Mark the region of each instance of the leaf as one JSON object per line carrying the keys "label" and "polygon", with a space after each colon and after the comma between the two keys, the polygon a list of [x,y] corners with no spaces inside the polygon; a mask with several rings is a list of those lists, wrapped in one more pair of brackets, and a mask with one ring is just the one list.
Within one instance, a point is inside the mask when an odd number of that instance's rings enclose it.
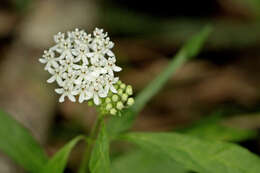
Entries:
{"label": "leaf", "polygon": [[111,118],[108,125],[108,131],[111,136],[112,136],[118,133],[128,130],[132,125],[138,113],[142,110],[149,100],[161,90],[168,80],[176,71],[179,67],[180,67],[191,58],[197,55],[201,49],[211,31],[211,27],[205,27],[201,32],[196,35],[183,46],[183,47],[177,54],[165,69],[165,70],[160,73],[136,98],[135,100],[135,104],[130,108],[126,110],[124,110],[122,114],[123,116],[119,118],[115,116],[115,117]]}
{"label": "leaf", "polygon": [[166,155],[184,166],[188,169],[198,172],[203,173],[259,173],[260,167],[260,160],[257,156],[245,149],[239,146],[234,144],[217,141],[202,140],[198,138],[180,134],[174,133],[129,133],[121,138],[137,144],[143,148],[153,153]]}
{"label": "leaf", "polygon": [[67,163],[69,156],[69,155],[71,151],[74,147],[80,140],[84,139],[84,137],[82,136],[78,136],[72,140],[56,153],[48,162],[42,170],[41,173],[63,173]]}
{"label": "leaf", "polygon": [[227,126],[228,125],[222,125],[222,122],[226,120],[225,119],[221,119],[220,116],[212,115],[202,120],[197,123],[190,126],[190,127],[178,130],[177,131],[181,133],[188,134],[190,135],[199,137],[212,140],[228,141],[237,142],[242,141],[253,138],[257,136],[257,132],[253,130],[235,128]]}
{"label": "leaf", "polygon": [[187,173],[188,170],[184,168],[179,164],[175,162],[171,159],[166,156],[154,154],[143,150],[136,150],[118,157],[112,163],[111,169],[113,173],[143,173],[159,173],[157,172],[164,173]]}
{"label": "leaf", "polygon": [[2,151],[29,172],[36,173],[38,173],[47,162],[47,157],[43,149],[38,143],[32,136],[30,132],[8,114],[0,110],[0,150]]}
{"label": "leaf", "polygon": [[93,173],[110,173],[110,168],[109,149],[109,139],[107,135],[106,129],[104,123],[105,122],[102,122],[100,131],[93,149],[91,155],[90,161],[89,164],[90,172]]}

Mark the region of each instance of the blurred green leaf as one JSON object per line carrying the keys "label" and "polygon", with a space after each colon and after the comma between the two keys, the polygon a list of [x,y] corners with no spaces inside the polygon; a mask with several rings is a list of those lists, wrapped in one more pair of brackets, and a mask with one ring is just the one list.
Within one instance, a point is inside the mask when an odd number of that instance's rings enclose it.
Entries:
{"label": "blurred green leaf", "polygon": [[2,151],[10,157],[16,162],[29,172],[36,173],[38,173],[43,167],[47,162],[47,157],[43,149],[38,143],[32,136],[30,132],[19,123],[15,120],[9,115],[1,110],[0,111],[0,150]]}
{"label": "blurred green leaf", "polygon": [[100,131],[93,149],[91,155],[90,161],[89,164],[90,172],[93,173],[110,173],[110,167],[109,148],[109,138],[108,138],[105,126],[104,122],[103,124],[102,122]]}
{"label": "blurred green leaf", "polygon": [[222,119],[220,116],[212,115],[194,124],[189,127],[177,130],[177,132],[183,133],[207,139],[214,140],[227,141],[238,142],[253,138],[257,136],[257,132],[253,130],[235,128],[224,125],[222,125],[222,121],[225,121],[225,119]]}
{"label": "blurred green leaf", "polygon": [[[118,8],[111,6],[110,8],[106,8],[106,10],[103,15],[106,17],[102,17],[102,21],[110,31],[111,34],[114,30],[114,33],[123,35],[127,35],[132,34],[134,39],[142,38],[142,40],[146,39],[151,40],[156,40],[160,43],[162,41],[170,44],[179,45],[190,37],[197,32],[201,30],[202,26],[204,26],[210,22],[214,24],[214,33],[210,37],[208,41],[208,48],[213,49],[214,51],[222,49],[241,49],[250,48],[259,45],[260,41],[260,23],[258,19],[245,22],[238,21],[233,19],[229,19],[195,18],[185,18],[181,17],[172,19],[159,19],[155,21],[153,17],[144,14]],[[260,9],[259,11],[260,4],[260,0],[231,0],[235,3],[241,3],[243,8],[243,4],[248,4],[257,10],[253,10],[260,14]],[[136,38],[134,36],[139,36]],[[153,28],[152,30],[149,28]]]}
{"label": "blurred green leaf", "polygon": [[18,10],[23,12],[27,10],[28,10],[29,6],[33,3],[33,0],[13,0],[13,2],[15,6],[17,9]]}
{"label": "blurred green leaf", "polygon": [[113,136],[114,135],[130,128],[132,125],[137,115],[144,107],[151,98],[161,90],[168,80],[176,71],[178,69],[186,62],[191,58],[196,56],[199,52],[204,44],[208,36],[211,31],[211,27],[205,27],[202,31],[189,40],[177,54],[165,69],[164,71],[163,71],[137,96],[135,100],[135,104],[130,108],[126,110],[124,110],[122,114],[123,115],[121,118],[115,117],[111,118],[108,125],[108,130],[109,134]]}
{"label": "blurred green leaf", "polygon": [[153,153],[166,155],[184,166],[188,169],[198,172],[207,173],[259,173],[260,167],[260,160],[257,156],[245,149],[237,145],[213,140],[213,141],[198,139],[200,138],[192,137],[187,135],[183,135],[175,133],[131,133],[121,137],[124,139],[137,144],[143,148]]}
{"label": "blurred green leaf", "polygon": [[133,151],[129,153],[123,155],[116,158],[112,163],[111,169],[113,173],[143,173],[187,173],[188,170],[184,168],[179,164],[173,161],[172,160],[172,159],[167,156],[154,154],[153,153],[142,150],[136,150],[138,151]]}
{"label": "blurred green leaf", "polygon": [[74,147],[80,140],[84,139],[84,137],[82,136],[78,136],[72,140],[61,149],[52,157],[41,171],[39,169],[38,172],[45,173],[63,173],[67,163],[69,156],[70,153]]}

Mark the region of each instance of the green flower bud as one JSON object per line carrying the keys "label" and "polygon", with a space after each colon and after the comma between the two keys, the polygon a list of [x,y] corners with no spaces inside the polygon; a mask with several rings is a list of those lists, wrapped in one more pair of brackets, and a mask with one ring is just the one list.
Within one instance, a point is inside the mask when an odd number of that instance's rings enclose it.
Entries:
{"label": "green flower bud", "polygon": [[107,97],[105,100],[105,103],[110,103],[111,101],[111,99]]}
{"label": "green flower bud", "polygon": [[124,106],[122,102],[120,101],[119,101],[116,106],[117,109],[122,110]]}
{"label": "green flower bud", "polygon": [[114,87],[116,90],[120,87],[118,85],[114,85]]}
{"label": "green flower bud", "polygon": [[122,83],[119,79],[117,82],[118,85],[122,84]]}
{"label": "green flower bud", "polygon": [[123,93],[121,99],[122,97],[122,101],[125,101],[123,102],[127,101],[128,97],[128,95],[124,93],[124,95]]}
{"label": "green flower bud", "polygon": [[112,115],[116,115],[117,111],[114,107],[113,109],[110,110],[110,114]]}
{"label": "green flower bud", "polygon": [[118,89],[118,93],[117,91],[118,95],[122,96],[121,95],[123,94],[123,90],[122,89]]}
{"label": "green flower bud", "polygon": [[119,99],[118,95],[113,95],[112,97],[112,101],[115,102],[117,102]]}
{"label": "green flower bud", "polygon": [[130,106],[132,106],[134,104],[134,100],[131,96],[127,101],[127,105]]}
{"label": "green flower bud", "polygon": [[126,87],[126,86],[123,82],[120,86],[120,88],[125,89]]}
{"label": "green flower bud", "polygon": [[132,95],[133,94],[133,90],[131,85],[128,85],[126,89],[126,93],[129,95]]}
{"label": "green flower bud", "polygon": [[108,111],[112,109],[113,105],[110,103],[109,102],[106,106],[106,110]]}

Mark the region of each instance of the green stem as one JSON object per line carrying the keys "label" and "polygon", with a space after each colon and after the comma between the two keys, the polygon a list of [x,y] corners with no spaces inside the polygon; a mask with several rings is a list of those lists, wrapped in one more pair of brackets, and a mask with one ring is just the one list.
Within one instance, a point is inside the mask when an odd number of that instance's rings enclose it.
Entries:
{"label": "green stem", "polygon": [[83,156],[83,158],[78,173],[87,173],[89,172],[89,168],[88,166],[91,154],[92,149],[100,129],[100,126],[104,118],[104,115],[100,113],[99,114],[99,115],[91,131],[90,136],[89,135],[90,140],[88,140],[85,152]]}

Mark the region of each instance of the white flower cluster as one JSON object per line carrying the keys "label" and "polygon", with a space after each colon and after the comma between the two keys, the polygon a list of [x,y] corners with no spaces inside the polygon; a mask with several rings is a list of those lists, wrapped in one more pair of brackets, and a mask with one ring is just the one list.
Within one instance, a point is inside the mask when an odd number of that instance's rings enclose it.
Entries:
{"label": "white flower cluster", "polygon": [[47,81],[48,83],[57,82],[59,88],[55,89],[56,93],[61,94],[59,101],[64,102],[66,96],[73,102],[77,101],[75,96],[79,95],[78,100],[81,103],[86,100],[92,99],[97,106],[101,103],[101,98],[106,98],[109,92],[117,93],[117,91],[113,85],[120,79],[114,76],[114,72],[121,71],[121,68],[115,65],[116,61],[115,54],[110,50],[113,48],[114,44],[103,30],[96,28],[93,32],[93,34],[88,34],[83,30],[76,29],[71,32],[67,32],[67,34],[59,32],[58,34],[54,36],[55,45],[48,50],[45,50],[43,57],[39,59],[40,62],[46,64],[45,68],[52,76]]}

